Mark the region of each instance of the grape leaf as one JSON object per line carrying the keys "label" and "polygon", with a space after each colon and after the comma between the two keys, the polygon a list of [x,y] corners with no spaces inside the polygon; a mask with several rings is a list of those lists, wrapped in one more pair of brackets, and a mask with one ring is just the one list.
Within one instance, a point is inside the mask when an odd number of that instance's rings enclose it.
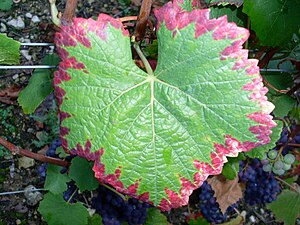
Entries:
{"label": "grape leaf", "polygon": [[254,30],[262,45],[273,46],[271,47],[282,46],[288,44],[291,40],[294,33],[297,34],[299,31],[300,26],[299,22],[300,14],[300,1],[280,0],[263,0],[245,0],[243,6],[243,12],[247,14],[250,18],[251,22],[251,29]]}
{"label": "grape leaf", "polygon": [[85,191],[86,190],[90,191],[95,189],[99,186],[99,182],[95,179],[93,169],[92,171],[93,164],[92,162],[88,162],[87,160],[82,158],[76,157],[76,158],[72,160],[72,164],[71,164],[69,173],[69,177],[74,180],[81,191]]}
{"label": "grape leaf", "polygon": [[[241,154],[239,154],[238,157],[234,158],[228,158],[228,162],[224,164],[222,172],[222,175],[228,179],[229,180],[234,180],[236,178],[239,171],[239,164],[240,160],[244,160],[245,158],[246,157]],[[253,151],[252,149],[250,152]]]}
{"label": "grape leaf", "polygon": [[[51,69],[36,69],[33,73],[29,81],[29,84],[23,89],[19,95],[18,100],[18,102],[21,106],[24,112],[24,113],[29,114],[33,113],[36,109],[42,102],[53,90],[52,82],[52,78],[53,70]],[[60,60],[56,54],[51,54],[53,55],[48,55],[43,58],[42,63],[42,64],[47,65],[57,65],[61,61]]]}
{"label": "grape leaf", "polygon": [[283,221],[285,225],[292,225],[296,224],[296,219],[300,214],[300,194],[296,192],[288,190],[283,190],[281,194],[277,196],[277,200],[269,204],[267,204],[267,207],[274,213],[277,220],[282,221]]}
{"label": "grape leaf", "polygon": [[163,214],[161,212],[158,208],[149,208],[147,211],[147,217],[145,222],[144,225],[154,225],[152,224],[159,225],[168,225],[169,223],[166,216]]}
{"label": "grape leaf", "polygon": [[25,114],[32,114],[41,103],[53,90],[51,74],[50,70],[38,69],[36,69],[32,75],[29,81],[29,83],[20,93],[18,98],[18,102],[22,108]]}
{"label": "grape leaf", "polygon": [[262,146],[257,147],[248,152],[244,153],[249,157],[252,158],[256,158],[263,159],[263,158],[268,151],[276,146],[276,142],[279,140],[281,132],[283,127],[283,123],[276,123],[279,125],[272,129],[272,133],[270,136],[271,140],[270,143],[267,144]]}
{"label": "grape leaf", "polygon": [[153,204],[163,210],[168,210],[173,207],[179,207],[188,203],[188,198],[194,189],[198,188],[209,175],[220,173],[227,156],[237,156],[238,152],[247,151],[256,146],[269,142],[269,130],[276,125],[269,114],[274,109],[264,96],[268,89],[263,86],[256,60],[247,59],[248,50],[242,50],[242,45],[249,35],[247,30],[238,27],[233,23],[228,23],[225,17],[209,20],[209,10],[183,11],[177,2],[170,2],[155,12],[158,22],[157,30],[158,42],[158,63],[154,74],[147,74],[133,63],[128,31],[124,30],[121,22],[107,15],[100,14],[97,20],[76,18],[71,27],[62,26],[60,33],[56,33],[55,42],[62,61],[54,77],[54,84],[60,109],[62,146],[67,151],[95,162],[93,169],[99,181],[113,185],[117,190]]}
{"label": "grape leaf", "polygon": [[19,64],[20,62],[20,56],[19,52],[20,48],[20,44],[19,42],[12,39],[13,38],[8,38],[6,34],[1,34],[0,32],[0,64],[8,64],[10,65],[15,64]]}
{"label": "grape leaf", "polygon": [[49,164],[48,163],[47,170],[47,174],[44,187],[47,191],[48,190],[54,194],[61,194],[67,189],[67,185],[66,183],[70,181],[70,179],[66,174],[62,174],[60,173],[61,167],[55,165]]}
{"label": "grape leaf", "polygon": [[88,212],[86,208],[80,203],[71,204],[67,204],[63,199],[61,193],[60,195],[56,195],[52,193],[47,193],[44,197],[43,201],[41,201],[38,210],[46,221],[48,225],[84,225],[88,224]]}

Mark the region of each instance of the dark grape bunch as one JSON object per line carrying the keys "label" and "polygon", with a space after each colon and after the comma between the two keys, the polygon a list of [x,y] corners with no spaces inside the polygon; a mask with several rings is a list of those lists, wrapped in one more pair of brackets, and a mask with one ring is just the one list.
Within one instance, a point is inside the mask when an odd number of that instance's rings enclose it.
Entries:
{"label": "dark grape bunch", "polygon": [[103,224],[106,225],[121,225],[123,221],[127,221],[129,225],[142,224],[145,222],[147,215],[147,209],[151,206],[147,203],[142,203],[134,198],[130,198],[125,202],[119,195],[105,187],[100,185],[97,191],[97,196],[92,199],[92,207],[101,215]]}
{"label": "dark grape bunch", "polygon": [[246,187],[244,195],[245,200],[249,205],[262,204],[269,203],[275,200],[280,191],[279,185],[278,184],[272,173],[263,171],[263,166],[259,159],[253,159],[252,162],[248,163],[241,161],[240,166],[239,178],[240,182],[246,183]]}
{"label": "dark grape bunch", "polygon": [[200,200],[200,205],[199,205],[201,212],[206,220],[210,223],[221,223],[225,222],[227,215],[228,210],[232,210],[234,206],[230,206],[225,213],[224,215],[219,208],[219,204],[214,196],[215,193],[210,185],[205,181],[200,188],[201,192],[199,196]]}
{"label": "dark grape bunch", "polygon": [[[47,156],[56,158],[58,155],[56,153],[56,149],[61,146],[61,143],[59,139],[57,139],[53,141],[52,142],[49,147],[46,153]],[[45,179],[46,175],[47,163],[43,163],[42,165],[37,168],[37,170],[43,180]]]}
{"label": "dark grape bunch", "polygon": [[63,193],[63,197],[65,201],[71,203],[75,203],[75,198],[78,194],[78,188],[75,183],[74,181],[71,181],[67,183],[67,185],[68,189],[64,192]]}

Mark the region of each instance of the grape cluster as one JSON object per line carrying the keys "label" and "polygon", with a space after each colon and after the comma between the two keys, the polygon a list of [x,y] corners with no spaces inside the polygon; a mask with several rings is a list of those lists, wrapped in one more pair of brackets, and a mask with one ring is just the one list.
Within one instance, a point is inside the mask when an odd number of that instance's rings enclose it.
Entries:
{"label": "grape cluster", "polygon": [[263,170],[266,172],[271,172],[271,171],[275,174],[280,176],[284,174],[286,170],[287,171],[291,169],[291,165],[293,164],[295,160],[295,155],[289,153],[292,149],[293,148],[286,143],[300,144],[300,132],[299,132],[292,138],[290,137],[290,133],[294,131],[297,127],[296,125],[292,125],[289,127],[285,126],[282,131],[281,134],[280,138],[277,143],[278,144],[275,148],[270,150],[264,157],[262,161],[263,166]]}
{"label": "grape cluster", "polygon": [[272,173],[263,171],[263,166],[259,159],[253,159],[252,162],[248,163],[241,161],[240,166],[239,178],[240,182],[246,183],[246,187],[244,195],[245,201],[251,205],[269,203],[275,200],[280,191],[279,185],[278,184]]}
{"label": "grape cluster", "polygon": [[142,203],[134,198],[129,198],[128,201],[124,201],[119,195],[105,187],[100,185],[97,191],[97,196],[92,198],[92,207],[101,215],[103,224],[106,225],[121,225],[122,222],[127,221],[129,225],[142,224],[145,222],[147,215],[147,209],[151,206],[147,203]]}
{"label": "grape cluster", "polygon": [[270,150],[265,156],[263,160],[262,159],[263,169],[266,172],[271,172],[271,171],[275,174],[279,175],[280,176],[282,175],[287,171],[291,169],[291,165],[293,164],[295,160],[295,156],[292,154],[288,154],[290,153],[283,155],[279,155],[279,152],[275,150]]}
{"label": "grape cluster", "polygon": [[[55,158],[57,157],[56,150],[57,148],[61,146],[61,143],[59,139],[57,139],[53,141],[52,142],[49,147],[46,153],[47,156],[51,157],[55,157]],[[41,180],[45,180],[47,167],[47,163],[43,163],[42,165],[37,168],[38,173],[39,173],[41,178],[43,179]]]}
{"label": "grape cluster", "polygon": [[73,203],[75,202],[75,199],[74,199],[78,194],[78,189],[74,181],[71,181],[67,183],[67,185],[68,189],[64,192],[63,193],[63,197],[66,202]]}
{"label": "grape cluster", "polygon": [[219,207],[219,205],[214,196],[215,193],[210,185],[205,181],[200,188],[201,192],[199,196],[200,200],[200,205],[199,205],[201,212],[206,220],[210,223],[221,223],[225,222],[227,216],[227,212],[233,209],[234,205],[229,207],[225,213],[225,214],[222,213]]}

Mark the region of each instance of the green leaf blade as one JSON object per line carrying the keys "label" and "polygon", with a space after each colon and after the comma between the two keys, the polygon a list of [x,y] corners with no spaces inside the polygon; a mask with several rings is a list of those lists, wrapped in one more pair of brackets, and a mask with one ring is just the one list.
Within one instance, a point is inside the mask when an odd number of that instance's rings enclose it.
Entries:
{"label": "green leaf blade", "polygon": [[278,0],[279,1],[267,0],[263,1],[259,0],[245,0],[243,7],[243,12],[247,14],[250,18],[251,22],[251,27],[256,33],[262,45],[270,46],[275,47],[284,46],[290,42],[294,33],[297,34],[299,31],[300,26],[299,22],[300,14],[300,1]]}
{"label": "green leaf blade", "polygon": [[91,191],[95,189],[99,186],[99,182],[95,179],[94,174],[92,170],[92,162],[89,162],[85,159],[77,157],[78,158],[73,159],[69,171],[69,177],[77,183],[75,184],[79,187],[80,191],[84,191],[86,190]]}
{"label": "green leaf blade", "polygon": [[268,208],[274,213],[277,220],[282,221],[287,225],[292,225],[296,224],[296,220],[297,218],[300,214],[300,195],[298,192],[287,190],[283,190],[281,194],[277,196],[277,200],[267,205]]}
{"label": "green leaf blade", "polygon": [[19,55],[20,47],[21,43],[10,38],[8,38],[6,34],[0,34],[0,64],[14,65],[20,63],[20,53]]}
{"label": "green leaf blade", "polygon": [[67,185],[66,183],[70,181],[70,179],[66,174],[62,174],[60,173],[61,167],[50,164],[48,165],[47,166],[47,174],[45,184],[45,189],[50,191],[51,193],[56,194],[61,194],[67,189]]}
{"label": "green leaf blade", "polygon": [[56,195],[52,193],[47,193],[44,197],[39,206],[38,210],[49,225],[83,225],[88,224],[88,212],[86,208],[80,203],[71,204],[67,204],[63,199],[61,195]]}
{"label": "green leaf blade", "polygon": [[18,97],[18,102],[22,107],[24,113],[29,114],[33,113],[36,109],[42,102],[53,90],[51,74],[51,70],[36,69],[38,70],[35,70],[31,77],[29,81],[29,83],[20,93]]}
{"label": "green leaf blade", "polygon": [[[165,23],[165,17],[170,19],[171,11],[181,11],[176,3],[170,3],[155,13],[159,20],[158,31],[159,52],[158,65],[154,75],[148,74],[138,68],[132,61],[129,38],[119,22],[101,13],[97,21],[81,19],[75,19],[73,28],[64,27],[56,37],[56,42],[62,61],[55,75],[54,83],[61,112],[61,132],[62,146],[68,151],[95,162],[93,169],[96,177],[102,182],[112,184],[117,190],[151,203],[165,210],[187,204],[189,195],[210,175],[220,173],[227,156],[237,156],[238,152],[245,151],[269,140],[267,135],[256,137],[261,133],[261,129],[269,130],[274,124],[269,114],[271,104],[263,99],[265,92],[259,77],[256,61],[247,61],[247,52],[241,50],[242,43],[246,40],[248,34],[245,30],[228,23],[224,17],[217,20],[209,20],[209,10],[197,10],[179,15],[188,18],[202,18],[202,20],[180,21],[173,20],[169,23]],[[259,92],[261,97],[250,97]],[[194,56],[190,57],[191,51]]]}

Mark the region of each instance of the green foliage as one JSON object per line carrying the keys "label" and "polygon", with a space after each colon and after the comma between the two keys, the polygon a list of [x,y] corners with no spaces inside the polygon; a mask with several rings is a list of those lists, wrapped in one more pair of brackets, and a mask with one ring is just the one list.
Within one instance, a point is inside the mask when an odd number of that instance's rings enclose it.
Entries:
{"label": "green foliage", "polygon": [[210,223],[208,223],[206,219],[202,216],[198,216],[195,218],[190,219],[187,221],[188,225],[210,225]]}
{"label": "green foliage", "polygon": [[19,42],[7,37],[7,35],[5,34],[1,34],[0,32],[0,64],[6,64],[10,65],[15,64],[19,64],[20,62],[20,57],[19,52],[20,48],[20,44]]}
{"label": "green foliage", "polygon": [[[12,8],[13,2],[12,0],[0,0],[0,10],[7,11],[5,10],[10,10]],[[0,41],[1,43],[1,39]]]}
{"label": "green foliage", "polygon": [[60,194],[64,192],[62,191],[65,191],[67,187],[67,185],[66,183],[70,181],[70,178],[65,174],[61,174],[60,171],[62,169],[61,167],[50,164],[48,164],[47,169],[46,179],[45,183],[44,188],[54,194]]}
{"label": "green foliage", "polygon": [[222,172],[222,175],[226,177],[226,178],[230,180],[234,180],[236,178],[239,171],[239,164],[240,160],[244,160],[245,158],[243,154],[239,154],[239,156],[235,158],[228,158],[228,162],[224,165]]}
{"label": "green foliage", "polygon": [[285,46],[291,41],[293,34],[298,34],[300,26],[299,20],[300,16],[300,1],[282,0],[245,0],[243,7],[243,12],[247,14],[250,18],[251,22],[251,29],[254,30],[262,45],[270,46],[274,47]]}
{"label": "green foliage", "polygon": [[88,224],[88,212],[86,208],[84,207],[82,203],[69,204],[65,202],[63,198],[62,197],[61,193],[56,195],[50,192],[45,195],[43,201],[41,201],[38,210],[46,221],[48,225],[84,225]]}
{"label": "green foliage", "polygon": [[[272,88],[269,88],[269,93],[268,91],[267,95],[269,99],[275,106],[275,108],[273,112],[277,117],[281,117],[286,116],[296,103],[296,100],[287,94],[281,93],[277,91]],[[279,73],[273,74],[275,73],[262,72],[262,75],[266,81],[274,87],[279,90],[286,90],[292,86],[293,84],[292,76],[286,73],[282,74],[283,73]]]}
{"label": "green foliage", "polygon": [[88,225],[102,225],[102,219],[100,215],[98,214],[94,214],[94,215],[88,218]]}
{"label": "green foliage", "polygon": [[145,223],[142,225],[168,225],[169,223],[166,216],[163,214],[161,212],[158,208],[149,208],[147,211],[147,217]]}
{"label": "green foliage", "polygon": [[85,159],[83,158],[77,157],[71,161],[73,162],[72,163],[70,167],[69,173],[69,177],[75,181],[81,192],[86,190],[90,191],[95,189],[99,186],[99,182],[97,180],[94,176],[94,173],[92,169],[93,165],[93,162],[89,162]]}
{"label": "green foliage", "polygon": [[205,0],[206,3],[211,6],[212,5],[218,5],[225,6],[230,5],[241,6],[243,4],[243,0]]}
{"label": "green foliage", "polygon": [[267,205],[268,208],[274,213],[277,220],[282,221],[283,221],[285,225],[295,225],[296,223],[296,219],[300,214],[300,193],[298,192],[287,190],[283,190],[281,194],[278,196],[277,200]]}
{"label": "green foliage", "polygon": [[[5,104],[0,103],[0,136],[3,137],[7,137],[4,139],[8,139],[10,141],[11,138],[16,131],[17,130],[15,126],[13,125],[14,123],[14,110],[13,112],[14,107],[10,105],[11,106],[8,106]],[[11,154],[9,150],[7,150],[4,146],[0,145],[0,157]]]}
{"label": "green foliage", "polygon": [[210,7],[210,18],[218,18],[222,16],[226,15],[229,22],[235,22],[238,26],[242,26],[244,27],[246,26],[247,16],[242,12],[242,8],[238,8],[234,6],[228,5],[230,6],[216,6]]}
{"label": "green foliage", "polygon": [[[21,91],[18,98],[18,101],[22,108],[25,114],[32,114],[41,103],[53,90],[52,82],[52,78],[53,70],[49,69],[36,69],[32,75],[26,88]],[[60,61],[57,55],[53,54],[54,55],[48,55],[43,59],[42,64],[49,65],[57,65]]]}
{"label": "green foliage", "polygon": [[251,151],[245,153],[248,157],[252,158],[256,158],[263,159],[265,155],[268,151],[276,146],[276,142],[279,140],[281,132],[283,127],[283,123],[275,121],[278,125],[272,129],[272,134],[270,135],[270,139],[271,139],[270,143],[266,144],[267,145],[260,146],[251,150]]}

